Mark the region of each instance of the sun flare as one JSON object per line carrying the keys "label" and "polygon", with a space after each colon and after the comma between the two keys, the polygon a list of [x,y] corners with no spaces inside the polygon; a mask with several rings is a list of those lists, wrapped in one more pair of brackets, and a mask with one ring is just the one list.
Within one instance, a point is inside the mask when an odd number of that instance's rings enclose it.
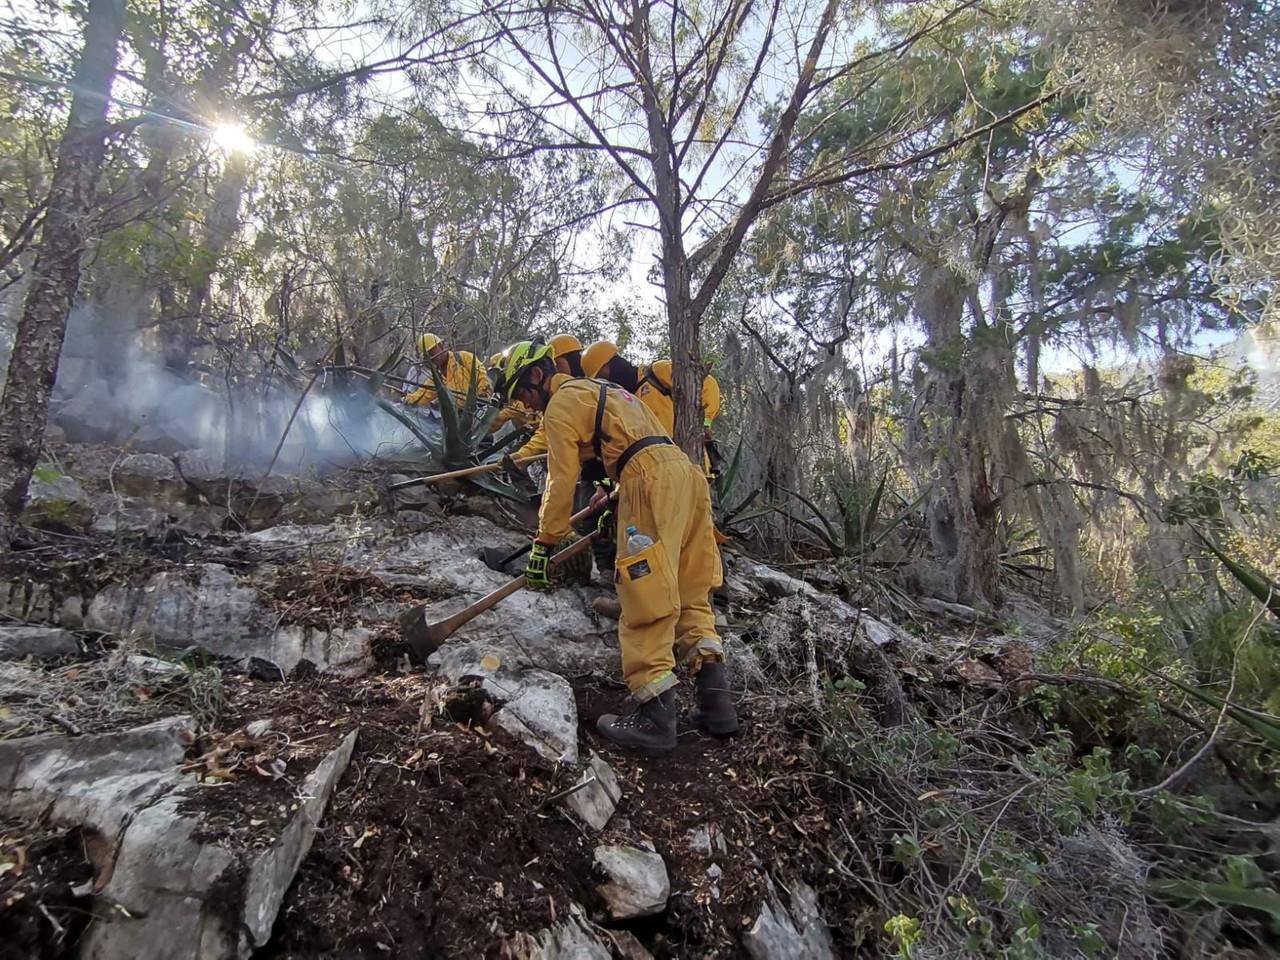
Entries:
{"label": "sun flare", "polygon": [[247,154],[252,153],[256,146],[255,142],[241,123],[219,123],[212,129],[212,141],[223,150],[228,153],[240,153]]}

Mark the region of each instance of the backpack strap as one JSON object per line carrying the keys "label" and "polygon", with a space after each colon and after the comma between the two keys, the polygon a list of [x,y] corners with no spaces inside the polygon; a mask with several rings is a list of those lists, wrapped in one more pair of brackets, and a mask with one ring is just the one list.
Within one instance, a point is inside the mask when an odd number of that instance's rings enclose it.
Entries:
{"label": "backpack strap", "polygon": [[647,367],[641,382],[646,382],[654,386],[664,397],[671,398],[672,394],[671,387],[662,382],[657,375],[653,372],[652,367]]}
{"label": "backpack strap", "polygon": [[608,384],[604,382],[599,382],[599,394],[596,409],[594,430],[592,442],[595,458],[603,464],[603,454],[602,447],[603,441],[609,439],[603,431],[603,421],[606,405]]}

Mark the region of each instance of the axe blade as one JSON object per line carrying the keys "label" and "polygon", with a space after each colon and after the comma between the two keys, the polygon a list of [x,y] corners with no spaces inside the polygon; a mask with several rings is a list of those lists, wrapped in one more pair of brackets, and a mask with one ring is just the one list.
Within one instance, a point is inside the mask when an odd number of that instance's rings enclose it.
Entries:
{"label": "axe blade", "polygon": [[421,664],[425,664],[428,658],[440,645],[443,641],[435,638],[432,625],[427,622],[425,616],[425,605],[418,605],[402,613],[399,618],[399,624],[415,660]]}

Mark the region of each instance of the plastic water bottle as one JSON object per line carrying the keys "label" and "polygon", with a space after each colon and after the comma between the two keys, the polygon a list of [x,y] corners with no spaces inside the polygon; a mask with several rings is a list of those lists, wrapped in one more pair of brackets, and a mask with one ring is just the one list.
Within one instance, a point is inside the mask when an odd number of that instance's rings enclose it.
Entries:
{"label": "plastic water bottle", "polygon": [[628,526],[627,531],[627,555],[634,555],[653,545],[655,541],[647,535],[638,532],[636,526]]}

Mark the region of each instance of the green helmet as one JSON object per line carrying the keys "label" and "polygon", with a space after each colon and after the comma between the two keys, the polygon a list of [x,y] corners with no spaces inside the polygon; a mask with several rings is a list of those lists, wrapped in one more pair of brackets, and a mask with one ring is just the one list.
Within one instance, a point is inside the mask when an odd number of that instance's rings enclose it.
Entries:
{"label": "green helmet", "polygon": [[506,402],[510,402],[515,385],[525,370],[542,360],[553,358],[553,351],[549,345],[527,341],[520,341],[509,347],[505,353],[504,365],[501,370],[497,390]]}

